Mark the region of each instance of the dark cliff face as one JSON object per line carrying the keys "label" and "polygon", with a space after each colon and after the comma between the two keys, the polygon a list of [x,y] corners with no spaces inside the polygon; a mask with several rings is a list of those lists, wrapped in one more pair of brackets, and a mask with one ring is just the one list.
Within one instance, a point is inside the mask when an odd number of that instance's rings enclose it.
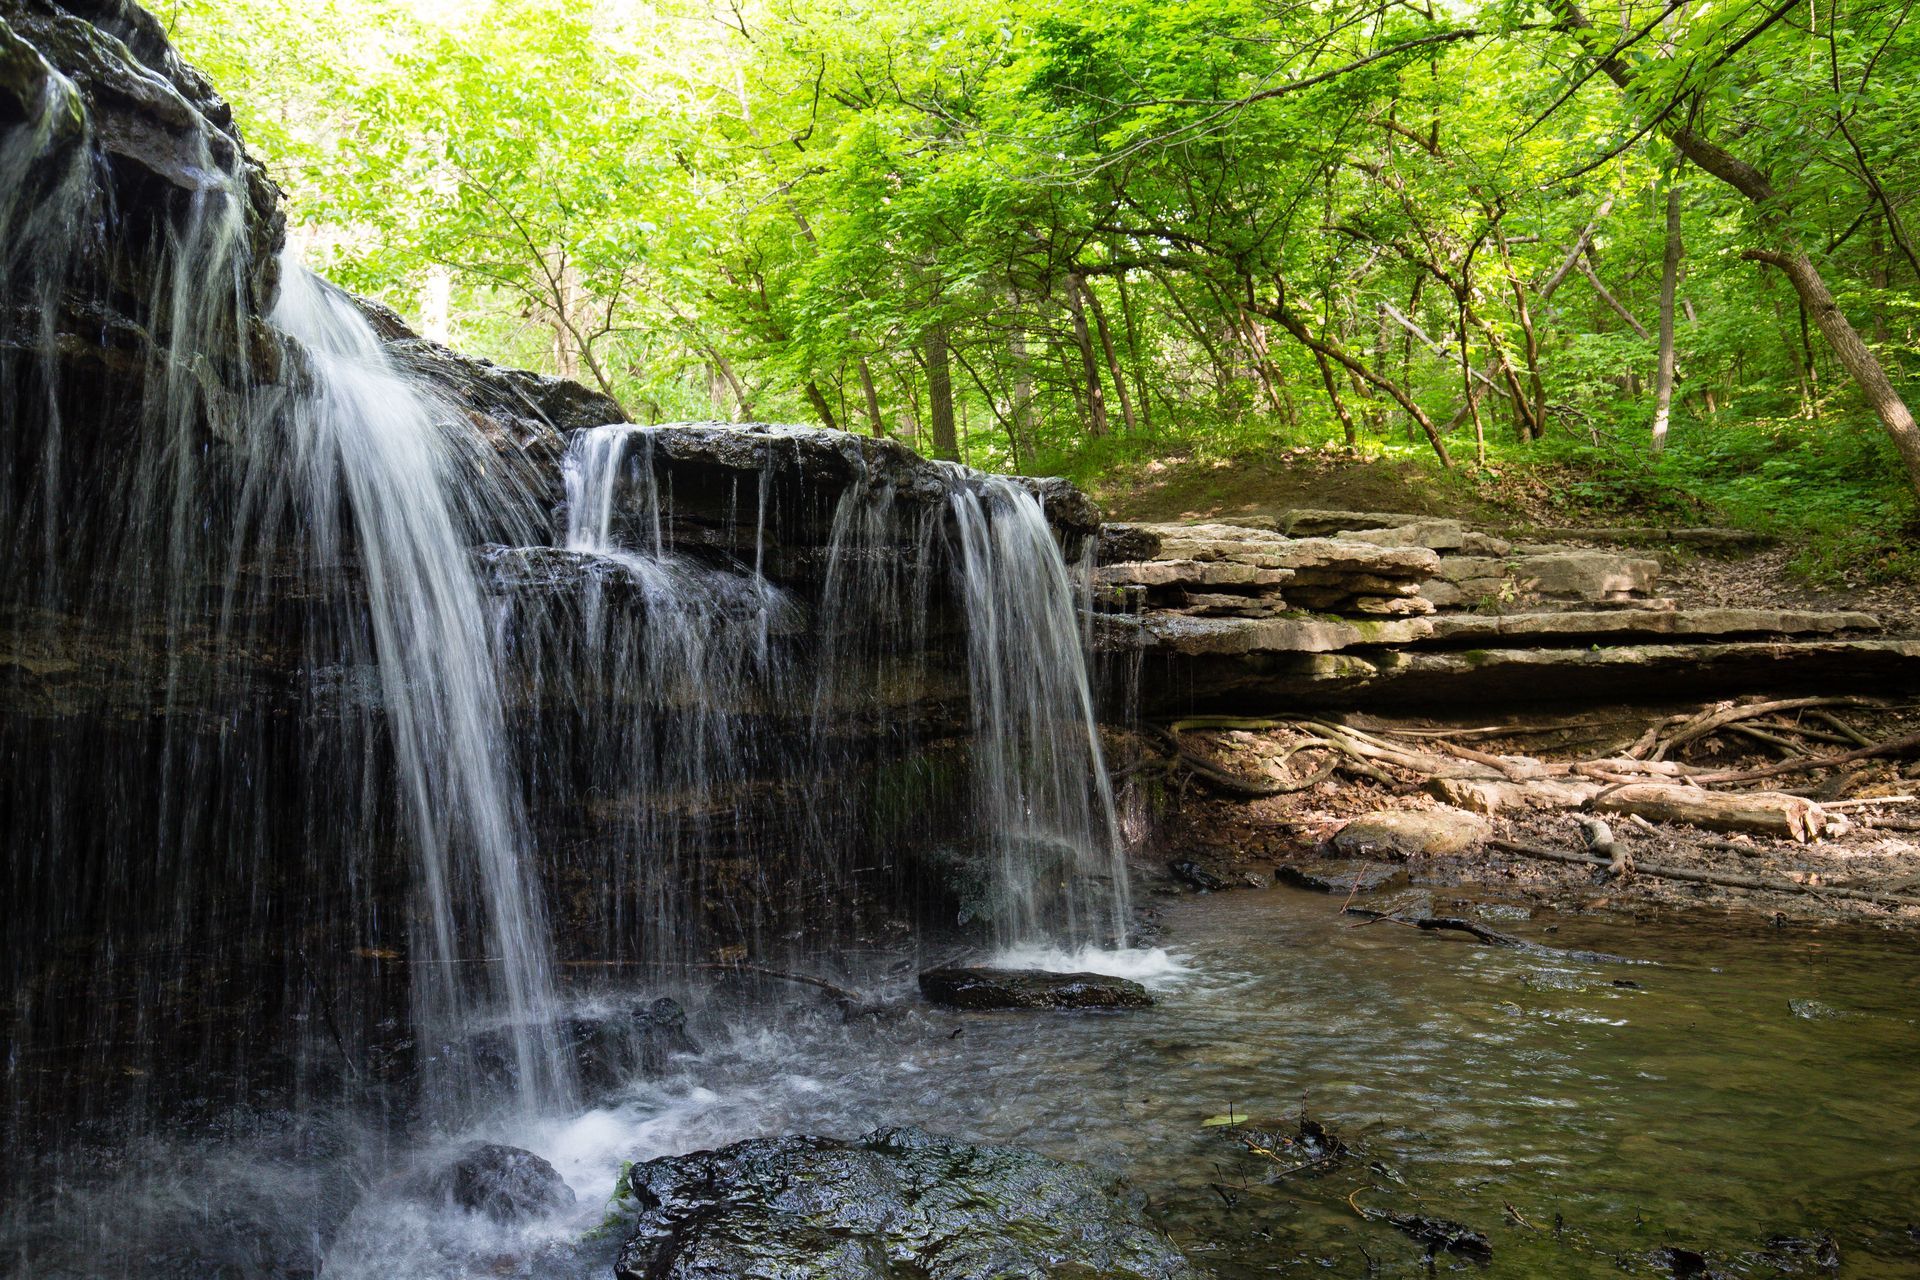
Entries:
{"label": "dark cliff face", "polygon": [[[970,635],[990,623],[1030,684],[1044,660],[1020,611],[1044,603],[1055,538],[1077,557],[1099,514],[1061,482],[992,482],[887,442],[798,427],[700,425],[625,434],[607,476],[608,515],[593,547],[571,546],[567,477],[618,406],[581,386],[460,356],[284,264],[280,193],[244,148],[225,102],[170,49],[154,19],[131,4],[0,0],[0,842],[9,927],[0,940],[12,1134],[143,1103],[191,1108],[267,1086],[366,1091],[418,1015],[425,963],[412,959],[432,904],[420,846],[442,828],[445,932],[488,956],[490,871],[471,849],[483,823],[453,781],[452,699],[490,731],[464,767],[491,778],[498,853],[519,860],[555,925],[552,945],[612,964],[709,962],[898,928],[918,904],[954,916],[942,866],[981,863],[970,686],[997,673],[970,664]],[[369,421],[396,392],[426,418],[445,465],[376,477],[393,424]],[[1002,774],[1031,757],[1061,769],[1040,800],[1083,810],[1085,735],[1067,751],[1006,734]],[[323,332],[344,310],[375,352],[380,391],[344,399]],[[445,519],[438,559],[407,552],[421,503]],[[1057,702],[1020,721],[1028,737],[1074,724],[1080,705]],[[477,963],[461,992],[478,1009],[495,1001],[490,968]],[[1078,634],[1057,612],[1043,621],[1050,644]],[[468,633],[420,632],[456,612]]]}

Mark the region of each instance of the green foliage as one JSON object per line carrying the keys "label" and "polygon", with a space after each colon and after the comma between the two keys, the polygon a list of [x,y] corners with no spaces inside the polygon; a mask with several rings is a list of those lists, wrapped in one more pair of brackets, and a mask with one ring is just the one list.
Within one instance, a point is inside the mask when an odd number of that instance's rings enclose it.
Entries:
{"label": "green foliage", "polygon": [[618,1176],[601,1221],[588,1231],[583,1238],[588,1241],[610,1238],[624,1227],[635,1212],[635,1198],[630,1178],[636,1162],[624,1159],[620,1165]]}
{"label": "green foliage", "polygon": [[[1570,26],[1566,0],[1438,10],[1344,0],[1305,8],[1257,0],[1113,0],[1109,3],[635,0],[177,0],[158,9],[182,46],[231,96],[249,137],[288,189],[296,243],[316,266],[466,348],[597,384],[643,421],[701,417],[823,420],[931,446],[930,336],[944,335],[959,452],[976,465],[1098,479],[1132,474],[1158,457],[1227,458],[1341,443],[1390,460],[1429,450],[1429,425],[1455,457],[1563,476],[1568,502],[1654,517],[1711,507],[1748,523],[1814,531],[1801,558],[1809,572],[1904,572],[1902,468],[1784,276],[1749,255],[1803,247],[1899,386],[1920,351],[1920,253],[1905,214],[1920,186],[1910,109],[1920,85],[1920,27],[1875,0],[1819,0],[1800,10],[1609,2]],[[1678,426],[1665,456],[1649,456],[1667,188],[1681,191],[1684,268],[1675,333]],[[1766,202],[1680,160],[1669,134],[1682,126],[1739,154],[1775,191]],[[1617,50],[1623,86],[1595,61]],[[1546,439],[1518,441],[1536,415]]]}
{"label": "green foliage", "polygon": [[1521,456],[1504,456],[1494,488],[1509,495],[1529,494],[1538,513],[1572,521],[1596,519],[1655,524],[1719,523],[1780,536],[1793,550],[1790,566],[1817,584],[1844,585],[1920,577],[1920,507],[1905,484],[1891,446],[1870,420],[1857,416],[1819,426],[1795,419],[1730,422],[1683,420],[1676,424],[1670,447],[1656,459],[1634,441],[1561,438]]}

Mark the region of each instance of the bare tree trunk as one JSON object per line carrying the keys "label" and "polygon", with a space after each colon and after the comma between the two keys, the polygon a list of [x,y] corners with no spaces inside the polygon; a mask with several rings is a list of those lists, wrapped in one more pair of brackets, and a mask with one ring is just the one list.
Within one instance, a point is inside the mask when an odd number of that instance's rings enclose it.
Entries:
{"label": "bare tree trunk", "polygon": [[1009,354],[1013,372],[1013,388],[1008,430],[1014,438],[1015,452],[1020,452],[1033,437],[1034,413],[1034,389],[1032,369],[1025,334],[1016,328],[1008,338]]}
{"label": "bare tree trunk", "polygon": [[1184,321],[1188,331],[1207,353],[1214,369],[1217,393],[1223,395],[1232,380],[1231,372],[1224,357],[1205,324],[1194,314],[1164,275],[1159,272],[1151,272],[1167,294]]}
{"label": "bare tree trunk", "polygon": [[729,362],[717,350],[710,353],[715,367],[732,393],[736,406],[734,421],[750,421],[753,416],[753,410],[746,388]]}
{"label": "bare tree trunk", "polygon": [[1082,297],[1082,283],[1078,275],[1069,273],[1065,279],[1065,303],[1069,312],[1086,384],[1090,435],[1098,439],[1109,434],[1109,424],[1105,400]]}
{"label": "bare tree trunk", "polygon": [[1326,391],[1337,416],[1343,427],[1347,448],[1351,450],[1357,448],[1357,432],[1354,420],[1339,392],[1336,380],[1326,356],[1316,348],[1313,353]]}
{"label": "bare tree trunk", "polygon": [[872,435],[876,438],[886,438],[887,433],[883,422],[878,395],[867,358],[861,355],[857,360],[857,368],[863,392]]}
{"label": "bare tree trunk", "polygon": [[948,338],[944,323],[938,323],[928,328],[925,337],[925,347],[933,457],[943,460],[960,461],[960,453],[956,431]]}
{"label": "bare tree trunk", "polygon": [[830,404],[816,379],[810,377],[806,382],[804,391],[817,416],[825,427],[838,430],[838,424]]}
{"label": "bare tree trunk", "polygon": [[1664,449],[1669,428],[1675,377],[1675,333],[1677,288],[1683,248],[1678,170],[1669,178],[1666,196],[1666,236],[1662,275],[1659,324],[1659,356],[1656,387],[1656,407],[1651,433],[1651,449],[1656,455]]}
{"label": "bare tree trunk", "polygon": [[1271,357],[1271,350],[1263,328],[1249,315],[1242,310],[1237,318],[1256,373],[1266,391],[1274,412],[1284,420],[1290,429],[1298,428],[1298,415],[1286,382]]}
{"label": "bare tree trunk", "polygon": [[1600,279],[1591,261],[1583,257],[1579,264],[1580,268],[1587,277],[1597,296],[1626,323],[1633,332],[1644,340],[1652,340],[1653,334],[1611,293]]}
{"label": "bare tree trunk", "polygon": [[[1487,462],[1484,420],[1481,414],[1470,359],[1467,308],[1463,295],[1459,303],[1457,328],[1459,337],[1460,369],[1467,410],[1473,422],[1477,465],[1484,468]],[[1517,394],[1517,381],[1514,385]]]}
{"label": "bare tree trunk", "polygon": [[1804,252],[1783,253],[1764,250],[1748,250],[1744,256],[1782,269],[1806,301],[1811,318],[1826,338],[1840,364],[1852,375],[1898,448],[1916,492],[1920,492],[1920,428],[1877,359],[1839,309],[1815,267]]}
{"label": "bare tree trunk", "polygon": [[1390,395],[1421,429],[1443,466],[1450,468],[1452,463],[1443,439],[1432,420],[1400,385],[1371,369],[1333,343],[1314,336],[1299,318],[1281,303],[1273,308],[1269,315],[1305,347],[1338,363],[1357,374],[1370,385]]}
{"label": "bare tree trunk", "polygon": [[1868,282],[1874,291],[1874,302],[1872,314],[1872,339],[1875,346],[1884,347],[1889,340],[1889,330],[1885,303],[1886,293],[1891,283],[1886,247],[1881,234],[1882,221],[1876,218],[1868,222]]}
{"label": "bare tree trunk", "polygon": [[1540,347],[1524,285],[1514,270],[1506,235],[1496,229],[1496,241],[1515,302],[1516,316],[1521,326],[1524,340],[1529,389],[1531,396],[1526,412],[1515,417],[1524,440],[1537,440],[1545,435],[1545,391],[1540,365]]}
{"label": "bare tree trunk", "polygon": [[1151,400],[1141,353],[1136,319],[1124,273],[1114,277],[1120,302],[1128,349],[1128,361],[1134,374],[1135,394],[1143,430],[1150,436],[1153,431]]}
{"label": "bare tree trunk", "polygon": [[1103,306],[1093,288],[1083,284],[1085,295],[1119,404],[1125,429],[1129,436],[1137,434],[1137,422],[1132,402],[1114,344]]}

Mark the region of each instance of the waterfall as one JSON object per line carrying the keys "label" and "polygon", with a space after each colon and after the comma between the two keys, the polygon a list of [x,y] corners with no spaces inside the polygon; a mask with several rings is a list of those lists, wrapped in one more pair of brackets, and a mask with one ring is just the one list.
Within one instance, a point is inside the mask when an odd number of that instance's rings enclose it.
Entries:
{"label": "waterfall", "polygon": [[[414,993],[417,1023],[433,1038],[458,1037],[470,1027],[482,991],[491,995],[508,1030],[522,1102],[532,1106],[567,1096],[567,1072],[551,1041],[555,1005],[544,911],[527,863],[532,845],[511,762],[488,627],[467,536],[453,499],[461,484],[444,422],[458,420],[398,374],[369,323],[350,300],[289,260],[273,322],[302,345],[313,366],[314,389],[290,411],[294,470],[314,554],[324,563],[340,555],[343,532],[334,519],[343,504],[351,514],[353,543],[364,579],[386,716],[391,728],[424,911]],[[473,982],[463,920],[478,901],[493,982]]]}
{"label": "waterfall", "polygon": [[[574,433],[565,460],[564,547],[597,566],[582,579],[588,659],[651,732],[586,726],[591,791],[624,807],[622,849],[610,864],[646,870],[639,953],[658,964],[689,963],[700,951],[695,903],[716,894],[777,897],[782,883],[816,919],[871,887],[877,843],[922,841],[934,846],[918,875],[959,882],[964,916],[989,925],[998,943],[1113,946],[1125,937],[1128,910],[1122,852],[1093,717],[1084,643],[1071,577],[1037,499],[1016,482],[925,463],[934,493],[910,495],[862,462],[835,501],[825,546],[800,558],[786,547],[781,571],[818,580],[810,626],[801,625],[801,606],[768,579],[770,506],[789,510],[803,485],[776,463],[796,434],[759,436],[760,464],[737,474],[750,491],[728,496],[729,528],[679,528],[657,448],[679,428],[608,426]],[[936,831],[940,784],[911,768],[939,727],[937,706],[889,701],[897,690],[934,684],[929,655],[943,629],[962,633],[965,682],[954,689],[969,748],[964,804]],[[717,877],[719,821],[757,833],[746,879]],[[743,814],[737,806],[765,778],[778,778],[785,800],[774,813]],[[874,812],[891,798],[909,822],[877,837]],[[882,744],[875,759],[847,742],[854,725]],[[884,869],[897,887],[917,873],[897,864]],[[607,603],[623,592],[638,626]],[[558,665],[561,679],[578,679],[578,662]],[[687,812],[689,798],[724,811]]]}
{"label": "waterfall", "polygon": [[[684,979],[686,966],[707,959],[704,918],[779,892],[770,868],[779,840],[743,808],[802,765],[783,750],[775,727],[797,678],[788,640],[804,625],[798,604],[746,559],[718,551],[698,559],[669,545],[670,508],[652,466],[655,429],[611,424],[574,433],[562,464],[564,506],[557,516],[558,588],[511,610],[510,640],[539,718],[522,743],[531,785],[557,826],[577,829],[584,802],[593,831],[563,875],[589,899],[575,922],[593,942],[581,959],[644,962],[651,973]],[[749,843],[727,858],[719,851],[736,837]],[[504,568],[515,553],[503,550],[497,562]]]}
{"label": "waterfall", "polygon": [[1073,947],[1121,945],[1127,933],[1129,907],[1124,853],[1099,739],[1075,590],[1039,503],[1031,493],[1002,477],[957,475],[950,501],[958,550],[956,567],[968,617],[968,671],[972,695],[975,796],[991,852],[1001,906],[994,923],[1003,946],[1061,942]]}
{"label": "waterfall", "polygon": [[[830,972],[846,952],[900,954],[982,924],[996,942],[1110,945],[1125,938],[1126,891],[1069,575],[1039,502],[1016,482],[922,461],[902,446],[806,428],[588,426],[563,436],[537,403],[490,418],[502,371],[460,362],[450,382],[428,377],[382,319],[278,252],[276,197],[206,90],[129,7],[99,42],[147,96],[132,104],[9,44],[5,108],[33,99],[24,124],[0,125],[0,643],[0,835],[9,849],[5,1091],[6,1189],[94,1172],[77,1134],[104,1132],[125,1152],[194,1118],[274,1110],[294,1130],[337,1115],[445,1135],[498,1116],[565,1113],[585,996],[629,998],[671,979],[759,962]],[[84,1210],[104,1257],[141,1255],[144,1224],[117,1208]]]}

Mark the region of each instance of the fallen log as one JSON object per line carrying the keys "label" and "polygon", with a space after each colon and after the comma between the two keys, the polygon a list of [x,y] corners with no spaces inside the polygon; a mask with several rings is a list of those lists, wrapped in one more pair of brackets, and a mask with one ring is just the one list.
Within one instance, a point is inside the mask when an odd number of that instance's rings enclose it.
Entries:
{"label": "fallen log", "polygon": [[1740,831],[1806,841],[1832,830],[1846,830],[1848,823],[1807,798],[1775,792],[1728,793],[1677,785],[1635,782],[1614,786],[1593,796],[1589,806],[1596,811],[1633,815],[1657,822],[1680,822],[1713,830]]}
{"label": "fallen log", "polygon": [[[1776,878],[1663,866],[1636,861],[1634,869],[1637,875],[1732,888],[1841,898],[1899,907],[1920,907],[1920,897],[1827,885],[1811,885]],[[1543,860],[1604,869],[1610,867],[1610,860],[1579,853],[1552,849],[1499,838],[1487,841],[1491,847]]]}

